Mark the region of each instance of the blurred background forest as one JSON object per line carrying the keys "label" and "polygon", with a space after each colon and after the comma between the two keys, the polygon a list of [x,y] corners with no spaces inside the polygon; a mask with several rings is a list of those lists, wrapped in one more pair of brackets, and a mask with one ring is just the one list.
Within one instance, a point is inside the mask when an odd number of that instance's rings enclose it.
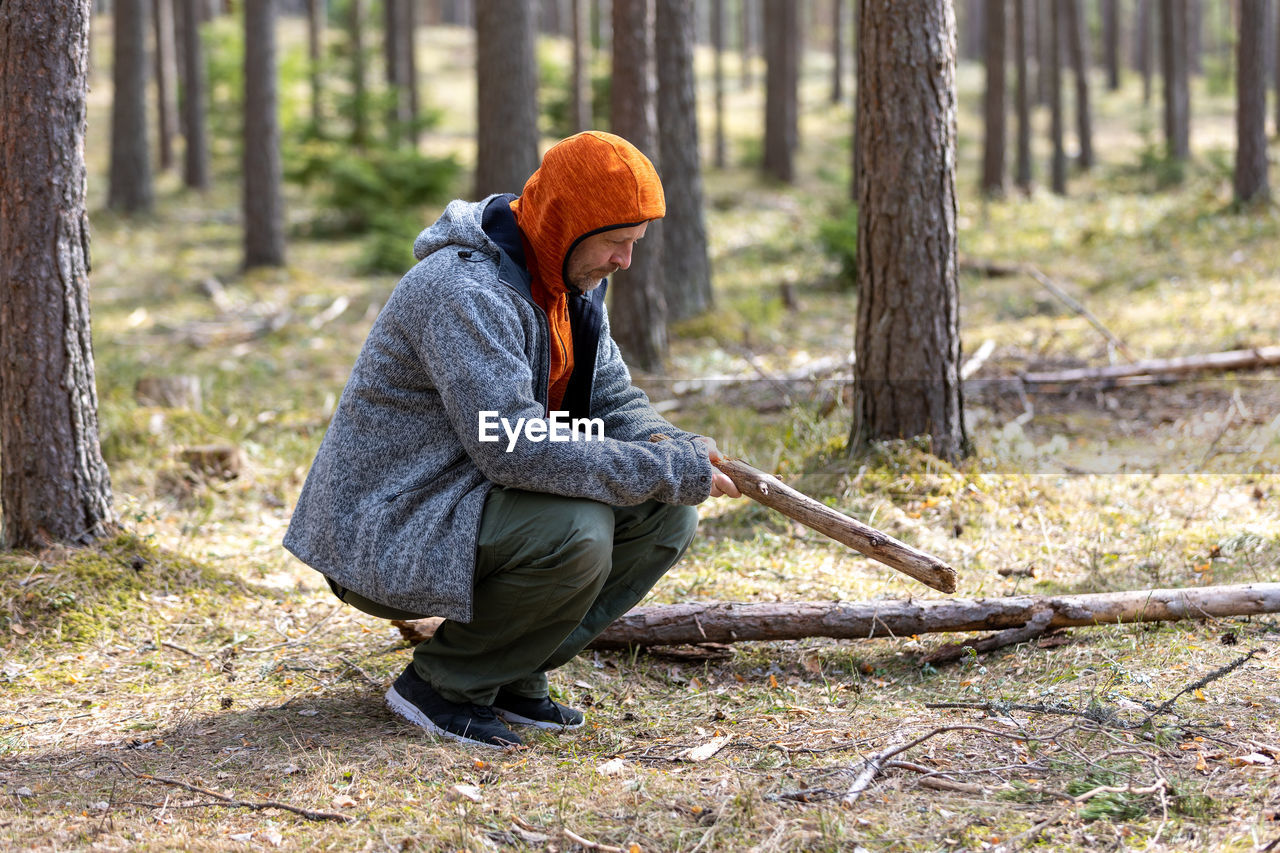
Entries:
{"label": "blurred background forest", "polygon": [[[1055,758],[988,734],[959,734],[943,749],[957,767],[1015,766],[948,789],[941,816],[912,799],[920,789],[902,769],[859,814],[790,789],[840,777],[863,745],[890,742],[905,718],[937,725],[923,698],[1059,702],[1078,710],[1166,700],[1181,683],[1230,659],[1213,626],[1118,630],[1054,651],[1032,645],[942,671],[920,661],[928,639],[744,644],[722,657],[687,662],[622,655],[574,661],[555,690],[603,723],[571,742],[543,739],[529,759],[493,765],[422,743],[375,709],[397,646],[387,625],[343,609],[280,545],[291,509],[365,334],[412,257],[412,239],[454,198],[518,191],[548,145],[584,127],[613,130],[638,143],[663,174],[670,214],[609,289],[614,330],[639,383],[670,419],[834,506],[942,557],[958,569],[962,596],[1089,592],[1273,580],[1280,553],[1280,350],[1280,214],[1271,198],[1280,119],[1280,7],[1269,0],[985,0],[892,4],[877,44],[930,45],[947,67],[903,76],[918,56],[868,49],[854,0],[96,0],[91,23],[85,146],[98,420],[112,509],[127,531],[85,552],[49,545],[0,557],[0,627],[6,634],[0,773],[21,808],[1,828],[16,846],[40,846],[52,820],[58,844],[280,843],[280,828],[332,844],[489,850],[570,825],[625,849],[985,849],[1017,839],[1074,847],[1139,843],[1244,849],[1273,831],[1278,795],[1276,738],[1275,663],[1254,659],[1221,695],[1200,696],[1200,718],[1237,725],[1216,748],[1181,730],[1145,744],[1150,758],[1118,759],[1080,731],[1043,739]],[[712,501],[703,506],[703,534],[652,600],[827,601],[909,597],[922,591],[754,504]],[[171,811],[117,801],[110,762],[123,755],[154,772],[269,796],[368,817],[363,825],[301,830],[302,819]],[[909,383],[944,386],[957,404],[944,419],[872,424],[853,390],[868,359],[859,310],[919,278],[922,301],[898,304],[891,346]],[[880,168],[910,125],[931,127],[939,179],[924,193]],[[862,101],[859,79],[938,82],[931,112],[895,111],[891,97]],[[892,271],[865,251],[868,217],[939,228],[894,231],[895,256],[938,263]],[[679,757],[723,729],[736,737],[711,771]],[[1053,794],[1128,784],[1092,813]],[[1243,644],[1276,629],[1261,621],[1229,625]],[[918,356],[938,372],[922,384],[908,369]]]}

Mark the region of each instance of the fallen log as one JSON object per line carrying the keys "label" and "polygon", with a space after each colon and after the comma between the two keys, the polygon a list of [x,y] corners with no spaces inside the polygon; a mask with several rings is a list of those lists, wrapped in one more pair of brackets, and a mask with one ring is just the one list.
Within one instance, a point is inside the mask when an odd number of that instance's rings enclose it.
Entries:
{"label": "fallen log", "polygon": [[1153,359],[1124,364],[1069,369],[1057,371],[1024,373],[1020,377],[1024,383],[1037,385],[1054,384],[1068,384],[1095,381],[1113,381],[1143,377],[1176,376],[1198,372],[1238,370],[1280,365],[1280,346],[1271,346],[1162,359]]}
{"label": "fallen log", "polygon": [[[587,647],[596,650],[613,650],[659,645],[791,640],[812,637],[863,639],[945,632],[998,631],[1018,632],[1016,642],[1032,639],[1028,626],[1043,632],[1070,627],[1162,621],[1193,620],[1280,613],[1280,583],[1255,583],[1178,589],[1155,589],[1093,594],[972,599],[890,600],[857,603],[811,602],[745,603],[718,602],[660,605],[638,608],[619,618]],[[416,644],[432,636],[439,619],[395,621],[406,641]]]}

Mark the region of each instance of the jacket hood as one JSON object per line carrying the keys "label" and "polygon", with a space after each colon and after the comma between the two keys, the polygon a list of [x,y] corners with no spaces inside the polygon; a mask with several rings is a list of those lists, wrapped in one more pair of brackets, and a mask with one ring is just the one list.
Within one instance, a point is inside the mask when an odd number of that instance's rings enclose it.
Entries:
{"label": "jacket hood", "polygon": [[579,242],[595,233],[638,224],[665,216],[665,200],[660,179],[652,163],[635,146],[617,135],[596,131],[587,131],[567,138],[549,149],[524,187],[521,196],[509,203],[520,228],[531,248],[530,270],[549,291],[562,292],[568,287],[564,279],[569,255]]}
{"label": "jacket hood", "polygon": [[414,256],[419,261],[446,246],[458,246],[479,251],[489,255],[498,255],[499,247],[484,231],[482,226],[484,209],[494,195],[479,202],[457,200],[450,202],[437,221],[420,232],[414,243]]}

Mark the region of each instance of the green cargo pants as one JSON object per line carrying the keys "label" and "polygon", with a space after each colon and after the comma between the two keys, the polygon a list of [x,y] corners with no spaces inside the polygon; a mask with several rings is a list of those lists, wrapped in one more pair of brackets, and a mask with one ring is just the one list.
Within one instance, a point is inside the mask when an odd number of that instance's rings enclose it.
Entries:
{"label": "green cargo pants", "polygon": [[[416,646],[414,669],[448,700],[491,705],[500,687],[534,699],[549,695],[545,672],[567,663],[612,622],[636,604],[688,548],[698,522],[695,508],[650,501],[637,506],[617,507],[594,501],[494,486],[486,499],[477,545],[472,622],[443,621],[432,638]],[[334,589],[346,603],[380,618],[410,619],[418,616],[379,605],[340,587]]]}

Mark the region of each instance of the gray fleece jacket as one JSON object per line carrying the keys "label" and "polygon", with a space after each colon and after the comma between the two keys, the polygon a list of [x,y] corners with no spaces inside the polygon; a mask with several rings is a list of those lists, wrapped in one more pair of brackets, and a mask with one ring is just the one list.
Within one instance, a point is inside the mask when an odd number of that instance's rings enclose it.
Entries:
{"label": "gray fleece jacket", "polygon": [[[710,495],[712,469],[703,446],[659,416],[635,386],[604,321],[590,396],[590,416],[604,420],[604,440],[560,442],[517,440],[509,452],[505,434],[498,442],[479,441],[479,412],[491,410],[514,425],[521,418],[546,420],[549,355],[547,316],[530,300],[529,274],[494,243],[480,226],[487,199],[476,204],[457,200],[415,240],[417,263],[395,288],[364,344],[298,500],[283,545],[305,563],[368,599],[420,614],[470,621],[478,527],[491,484],[595,500],[613,505],[633,505],[649,500],[695,505]],[[650,443],[647,438],[658,431],[678,440]]]}

